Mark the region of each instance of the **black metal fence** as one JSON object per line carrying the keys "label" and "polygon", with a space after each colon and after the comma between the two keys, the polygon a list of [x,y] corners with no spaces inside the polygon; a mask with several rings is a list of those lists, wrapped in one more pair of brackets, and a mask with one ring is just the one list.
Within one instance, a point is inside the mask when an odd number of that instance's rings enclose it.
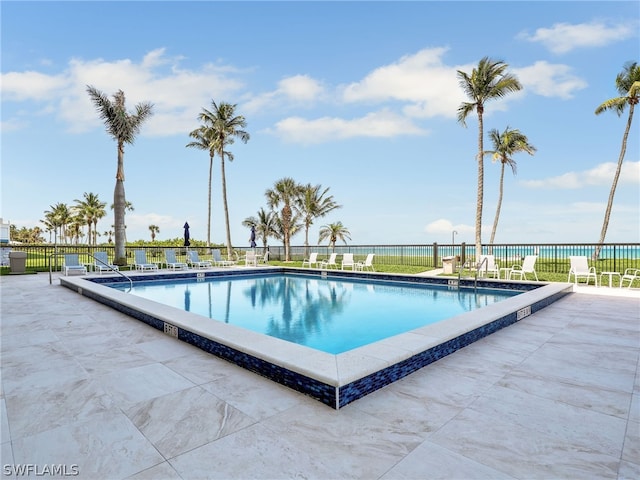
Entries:
{"label": "black metal fence", "polygon": [[[569,267],[569,255],[587,256],[591,263],[599,271],[615,271],[622,272],[627,268],[640,268],[640,243],[611,243],[602,245],[597,260],[594,256],[597,250],[598,244],[497,244],[483,246],[482,254],[493,254],[500,266],[507,267],[520,263],[525,255],[538,255],[536,266],[537,272],[568,273]],[[326,246],[312,246],[308,248],[298,245],[290,247],[290,260],[301,261],[306,258],[310,252],[318,252],[320,258],[327,258],[332,251],[338,254],[353,253],[356,260],[364,260],[367,254],[375,254],[374,265],[395,265],[423,267],[427,270],[442,267],[442,258],[457,257],[458,263],[475,259],[475,245],[459,244],[434,244],[398,245],[337,245],[334,250]],[[96,251],[106,251],[111,262],[115,251],[113,246],[61,245],[17,245],[3,248],[3,265],[7,264],[8,250],[27,252],[27,268],[42,271],[48,271],[50,263],[54,271],[61,269],[62,253],[78,253],[84,263],[93,263],[92,254]],[[169,247],[148,245],[146,246],[130,246],[126,248],[126,254],[129,264],[133,264],[133,251],[144,249],[150,262],[164,262],[164,250]],[[285,261],[284,246],[268,246],[270,260]],[[182,246],[174,246],[179,261],[186,261],[186,249]],[[209,258],[210,252],[207,248],[196,248],[202,258]],[[249,247],[240,247],[236,249],[240,258]],[[264,253],[265,249],[258,246],[257,253]],[[226,255],[226,249],[222,247],[222,254]]]}

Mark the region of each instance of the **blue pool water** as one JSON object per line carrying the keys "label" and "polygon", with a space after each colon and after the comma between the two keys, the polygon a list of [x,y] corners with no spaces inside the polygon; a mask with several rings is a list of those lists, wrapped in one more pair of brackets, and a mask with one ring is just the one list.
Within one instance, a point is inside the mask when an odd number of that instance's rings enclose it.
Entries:
{"label": "blue pool water", "polygon": [[[263,274],[231,278],[189,279],[162,281],[135,282],[131,294],[219,321],[333,354],[337,354],[470,311],[516,295],[521,292],[498,290],[450,290],[445,287],[416,285],[385,281],[359,281],[326,279],[302,275]],[[128,290],[128,286],[112,285],[116,289]]]}

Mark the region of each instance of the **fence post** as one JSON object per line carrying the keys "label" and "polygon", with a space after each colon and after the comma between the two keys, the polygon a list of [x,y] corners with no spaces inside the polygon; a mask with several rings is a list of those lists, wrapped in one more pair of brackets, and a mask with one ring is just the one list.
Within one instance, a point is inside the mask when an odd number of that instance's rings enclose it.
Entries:
{"label": "fence post", "polygon": [[460,254],[461,259],[461,263],[463,266],[466,262],[466,244],[467,243],[463,242],[461,244],[461,256]]}
{"label": "fence post", "polygon": [[433,245],[433,269],[438,268],[438,246],[437,242],[434,242]]}

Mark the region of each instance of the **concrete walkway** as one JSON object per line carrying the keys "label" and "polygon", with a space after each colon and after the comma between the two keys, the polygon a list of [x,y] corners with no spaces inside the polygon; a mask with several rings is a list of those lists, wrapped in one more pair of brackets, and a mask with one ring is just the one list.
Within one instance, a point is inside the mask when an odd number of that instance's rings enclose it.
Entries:
{"label": "concrete walkway", "polygon": [[11,473],[21,468],[37,479],[52,471],[85,479],[346,479],[640,479],[640,297],[615,297],[613,289],[571,294],[543,310],[516,323],[338,411],[203,352],[58,285],[50,285],[47,274],[1,277],[1,460],[4,478],[23,478]]}

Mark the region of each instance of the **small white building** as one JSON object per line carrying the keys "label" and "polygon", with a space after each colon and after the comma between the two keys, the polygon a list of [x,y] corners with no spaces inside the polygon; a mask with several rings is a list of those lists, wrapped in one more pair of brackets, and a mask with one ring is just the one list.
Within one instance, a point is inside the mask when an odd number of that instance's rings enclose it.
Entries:
{"label": "small white building", "polygon": [[9,246],[10,240],[10,222],[6,222],[0,217],[0,266],[9,266],[9,254],[10,250]]}

